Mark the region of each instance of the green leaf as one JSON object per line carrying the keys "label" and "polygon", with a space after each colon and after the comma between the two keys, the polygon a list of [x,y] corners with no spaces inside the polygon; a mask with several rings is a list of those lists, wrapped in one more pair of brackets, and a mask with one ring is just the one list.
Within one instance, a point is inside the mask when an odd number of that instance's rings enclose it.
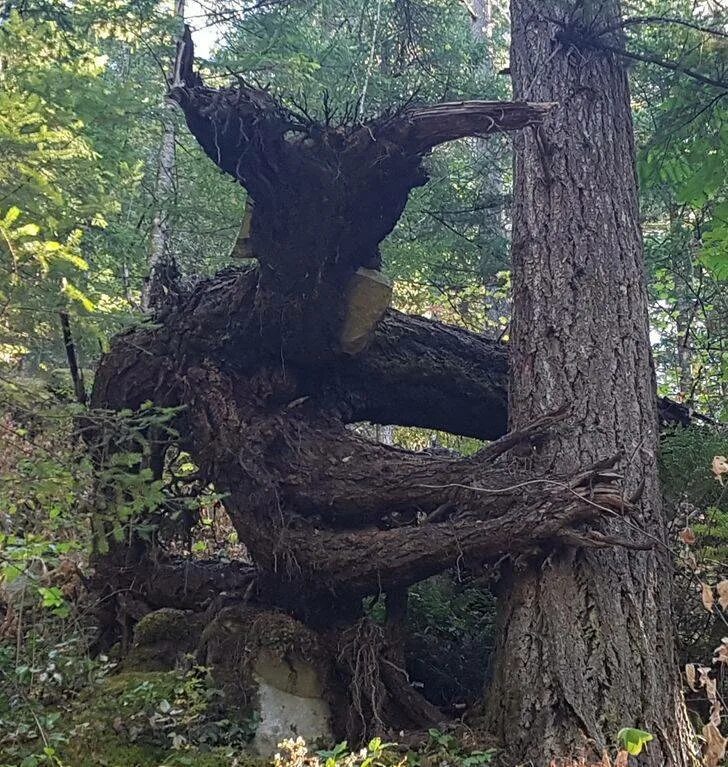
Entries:
{"label": "green leaf", "polygon": [[4,226],[9,227],[16,221],[21,214],[20,208],[13,206],[6,212],[3,222]]}
{"label": "green leaf", "polygon": [[71,299],[77,301],[83,305],[84,309],[89,312],[94,312],[96,307],[92,301],[81,291],[69,282],[66,282],[63,290]]}
{"label": "green leaf", "polygon": [[716,280],[721,281],[728,281],[728,256],[721,254],[717,254],[705,252],[700,255],[700,260],[708,269]]}
{"label": "green leaf", "polygon": [[44,587],[39,587],[38,592],[42,598],[42,603],[45,608],[53,608],[62,606],[64,602],[62,591],[57,587],[52,587],[48,588]]}
{"label": "green leaf", "polygon": [[647,743],[653,740],[654,736],[650,733],[636,728],[623,728],[618,733],[617,738],[620,745],[627,750],[630,755],[636,756],[640,754]]}
{"label": "green leaf", "polygon": [[36,237],[40,232],[40,228],[37,224],[29,223],[20,227],[15,230],[15,235],[19,236],[23,236]]}

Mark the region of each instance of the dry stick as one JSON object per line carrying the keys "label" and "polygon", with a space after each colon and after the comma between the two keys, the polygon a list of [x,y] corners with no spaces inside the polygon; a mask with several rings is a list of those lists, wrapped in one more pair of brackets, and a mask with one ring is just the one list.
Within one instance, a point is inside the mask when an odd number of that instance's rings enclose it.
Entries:
{"label": "dry stick", "polygon": [[75,344],[71,330],[69,314],[65,311],[60,311],[59,315],[65,349],[71,376],[77,401],[84,406],[87,401],[87,396],[82,371],[78,364],[77,354]]}
{"label": "dry stick", "polygon": [[618,47],[602,43],[593,38],[583,42],[588,45],[598,50],[612,53],[621,57],[656,65],[669,70],[683,74],[704,84],[724,90],[728,90],[728,81],[717,80],[702,74],[694,70],[674,62],[656,57],[625,50]]}
{"label": "dry stick", "polygon": [[658,24],[669,24],[682,26],[707,34],[722,37],[728,37],[728,33],[718,29],[703,26],[683,19],[659,16],[642,16],[627,18],[619,23],[601,30],[598,33],[598,37],[630,26]]}
{"label": "dry stick", "polygon": [[359,119],[363,119],[365,108],[365,102],[373,64],[376,49],[376,45],[381,16],[382,1],[378,0],[375,21],[373,28],[369,55],[366,67],[364,80],[359,102]]}

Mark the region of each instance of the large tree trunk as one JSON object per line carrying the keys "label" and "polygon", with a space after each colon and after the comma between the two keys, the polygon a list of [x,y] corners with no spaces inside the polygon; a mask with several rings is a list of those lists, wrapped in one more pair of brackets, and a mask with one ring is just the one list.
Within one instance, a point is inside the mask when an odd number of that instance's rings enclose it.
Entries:
{"label": "large tree trunk", "polygon": [[[568,407],[570,428],[547,440],[529,460],[546,470],[568,473],[583,463],[620,453],[627,495],[642,489],[639,507],[629,514],[629,536],[650,536],[657,544],[651,551],[564,549],[518,564],[502,604],[501,627],[491,687],[487,694],[487,720],[516,760],[545,766],[553,756],[600,755],[622,727],[638,727],[655,734],[643,762],[658,767],[688,765],[688,731],[674,652],[670,600],[671,576],[657,472],[658,427],[650,349],[627,74],[614,56],[579,46],[580,27],[612,28],[621,16],[617,1],[575,4],[561,0],[512,0],[511,68],[516,96],[559,102],[543,126],[517,135],[513,247],[514,310],[511,339],[510,420],[513,429],[556,407]],[[605,520],[599,528],[609,532],[613,523]]]}

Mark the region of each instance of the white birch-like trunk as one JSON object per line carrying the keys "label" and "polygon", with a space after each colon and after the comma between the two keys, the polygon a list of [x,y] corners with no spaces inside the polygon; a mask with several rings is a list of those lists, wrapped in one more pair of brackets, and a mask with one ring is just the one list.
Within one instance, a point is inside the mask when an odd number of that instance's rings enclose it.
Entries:
{"label": "white birch-like trunk", "polygon": [[[164,272],[173,259],[170,249],[169,204],[175,191],[176,155],[175,151],[176,135],[175,125],[171,112],[175,107],[172,103],[165,101],[165,116],[158,158],[154,195],[155,209],[150,235],[147,275],[142,288],[141,306],[144,313],[150,313],[164,296]],[[170,89],[181,84],[180,70],[184,47],[181,34],[177,42],[175,56],[168,83]],[[181,24],[184,22],[185,0],[175,0],[174,14]]]}

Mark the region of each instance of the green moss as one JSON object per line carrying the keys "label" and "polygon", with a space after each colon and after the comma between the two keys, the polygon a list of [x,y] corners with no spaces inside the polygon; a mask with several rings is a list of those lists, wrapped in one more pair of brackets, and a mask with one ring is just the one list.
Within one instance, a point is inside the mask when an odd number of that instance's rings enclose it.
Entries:
{"label": "green moss", "polygon": [[74,767],[188,767],[230,767],[234,757],[239,767],[264,767],[267,763],[262,759],[224,747],[203,751],[197,748],[181,751],[167,750],[141,744],[130,744],[117,737],[108,737],[92,743],[81,742],[69,748],[62,756],[63,762]]}
{"label": "green moss", "polygon": [[127,693],[143,684],[152,685],[161,695],[173,693],[175,685],[179,684],[180,677],[178,673],[169,671],[156,672],[136,671],[125,671],[105,678],[96,689],[89,690],[87,694],[98,701],[100,707],[118,705],[119,700],[113,700],[116,695]]}
{"label": "green moss", "polygon": [[177,753],[167,757],[164,763],[165,767],[186,767],[190,765],[197,767],[230,767],[232,758],[235,758],[237,767],[266,767],[270,763],[259,757],[247,754],[233,753],[228,749],[215,749],[204,754],[198,751]]}
{"label": "green moss", "polygon": [[144,672],[125,672],[109,677],[96,687],[87,691],[74,706],[72,714],[61,723],[66,742],[57,748],[62,763],[71,767],[184,767],[229,767],[234,756],[241,767],[263,767],[265,762],[254,756],[243,753],[239,747],[221,746],[212,748],[196,747],[174,750],[167,732],[143,728],[163,701],[178,702],[186,681],[178,672]]}
{"label": "green moss", "polygon": [[170,635],[186,637],[190,634],[185,611],[171,608],[163,608],[152,612],[141,618],[134,629],[134,642],[140,644],[150,644],[168,639]]}
{"label": "green moss", "polygon": [[231,642],[244,643],[248,654],[255,656],[257,650],[265,648],[273,652],[280,657],[295,655],[304,660],[313,660],[318,653],[318,641],[316,635],[306,627],[287,614],[271,611],[262,612],[246,606],[237,605],[222,610],[203,632],[202,641],[208,645],[213,642],[227,644]]}
{"label": "green moss", "polygon": [[136,744],[122,741],[120,737],[101,736],[98,732],[93,739],[79,739],[69,744],[67,748],[61,749],[61,759],[63,763],[71,764],[77,767],[156,767],[166,763],[164,750],[144,744]]}
{"label": "green moss", "polygon": [[142,618],[136,626],[134,632],[134,642],[129,655],[125,662],[125,668],[152,671],[159,671],[173,669],[184,655],[194,651],[202,631],[203,616],[171,608],[163,608],[150,613]]}

